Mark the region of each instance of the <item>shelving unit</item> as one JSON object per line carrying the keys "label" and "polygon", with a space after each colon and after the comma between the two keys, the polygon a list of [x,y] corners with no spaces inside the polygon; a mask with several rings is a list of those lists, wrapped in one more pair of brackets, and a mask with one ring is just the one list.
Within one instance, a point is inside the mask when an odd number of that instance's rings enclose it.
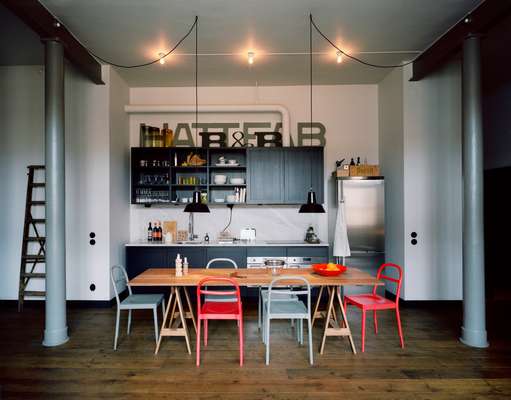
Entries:
{"label": "shelving unit", "polygon": [[[185,205],[192,197],[194,190],[199,190],[207,200],[209,205],[243,204],[300,204],[302,199],[289,201],[286,196],[281,196],[281,200],[263,197],[266,192],[274,193],[283,190],[282,184],[273,188],[268,182],[266,171],[282,175],[280,182],[285,183],[284,171],[286,167],[283,156],[278,164],[273,165],[271,157],[267,161],[250,155],[252,153],[296,152],[301,149],[307,153],[311,151],[318,152],[322,157],[315,157],[319,177],[323,177],[323,148],[279,148],[228,148],[175,147],[171,148],[131,148],[131,203],[148,206],[155,205]],[[237,188],[246,190],[246,202],[227,202],[227,196],[235,194]],[[204,165],[184,165],[189,154],[198,154],[200,158],[207,161]],[[306,183],[298,182],[298,191],[305,194],[309,189],[310,183]],[[226,184],[215,184],[215,175],[226,175]],[[230,182],[234,177],[243,179],[244,184],[234,184]],[[323,198],[323,189],[322,185],[317,189],[319,199]],[[218,165],[222,156],[225,161],[225,165]],[[291,163],[287,168],[296,168]],[[291,184],[297,187],[296,179]],[[216,202],[215,199],[223,199],[223,202]],[[253,197],[257,193],[264,195]],[[228,160],[236,160],[230,164]]]}

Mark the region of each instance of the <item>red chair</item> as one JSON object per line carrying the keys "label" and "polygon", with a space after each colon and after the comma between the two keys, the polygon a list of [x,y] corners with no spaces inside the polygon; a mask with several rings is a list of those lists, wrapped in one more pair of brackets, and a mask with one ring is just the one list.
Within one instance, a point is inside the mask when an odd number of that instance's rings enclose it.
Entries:
{"label": "red chair", "polygon": [[[208,332],[208,320],[237,320],[238,324],[239,334],[240,366],[243,366],[243,329],[242,306],[240,295],[240,290],[238,285],[233,279],[218,277],[206,277],[199,282],[197,286],[197,320],[196,361],[196,365],[200,366],[200,341],[201,321],[204,320],[204,345],[207,346]],[[237,300],[230,302],[206,301],[201,305],[201,295],[205,295],[210,299],[215,296],[232,296]],[[234,290],[211,290],[211,288],[203,288],[208,282],[211,286],[212,282],[220,283],[218,282],[226,283],[234,287]]]}
{"label": "red chair", "polygon": [[[377,279],[386,280],[397,284],[396,297],[395,301],[390,300],[380,295],[376,294],[377,287],[375,285],[371,294],[363,294],[347,296],[344,297],[344,306],[346,311],[348,304],[352,304],[362,310],[362,353],[365,349],[365,327],[366,311],[373,310],[375,335],[378,331],[376,311],[380,310],[395,309],[401,347],[404,348],[404,341],[400,319],[399,306],[399,298],[402,281],[402,269],[399,265],[391,263],[385,263],[380,266],[377,273]],[[383,274],[383,272],[386,268],[390,269],[394,269],[398,271],[398,279]]]}

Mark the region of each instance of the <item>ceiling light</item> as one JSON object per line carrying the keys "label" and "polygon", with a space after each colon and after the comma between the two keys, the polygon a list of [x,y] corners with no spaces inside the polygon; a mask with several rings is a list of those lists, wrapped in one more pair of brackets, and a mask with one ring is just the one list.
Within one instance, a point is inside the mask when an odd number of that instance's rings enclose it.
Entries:
{"label": "ceiling light", "polygon": [[255,54],[254,52],[248,52],[248,62],[251,66],[254,62]]}
{"label": "ceiling light", "polygon": [[342,63],[343,59],[343,53],[341,51],[337,51],[336,54],[337,59],[336,57],[336,59],[338,64]]}
{"label": "ceiling light", "polygon": [[165,53],[161,52],[159,53],[158,54],[159,58],[160,58],[159,62],[161,65],[165,64]]}

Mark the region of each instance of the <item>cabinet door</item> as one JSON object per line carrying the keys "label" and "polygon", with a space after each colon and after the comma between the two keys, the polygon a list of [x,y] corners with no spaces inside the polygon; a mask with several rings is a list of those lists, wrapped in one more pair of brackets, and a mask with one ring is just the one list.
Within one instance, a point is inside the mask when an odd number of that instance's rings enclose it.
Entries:
{"label": "cabinet door", "polygon": [[283,203],[284,199],[283,184],[284,184],[283,155],[282,148],[249,148],[247,154],[247,181],[248,185],[247,192],[247,202],[254,204],[276,204]]}
{"label": "cabinet door", "polygon": [[307,199],[307,194],[311,186],[316,193],[318,203],[324,203],[323,189],[324,185],[324,174],[323,147],[313,147],[309,148],[284,148],[284,169],[285,173],[284,188],[284,202],[291,204],[303,204]]}
{"label": "cabinet door", "polygon": [[164,268],[168,267],[166,251],[165,248],[162,248],[146,246],[135,247],[131,246],[126,248],[126,260],[128,277],[131,279],[150,268]]}
{"label": "cabinet door", "polygon": [[[246,248],[236,248],[224,246],[225,247],[207,247],[207,262],[213,259],[218,258],[228,258],[233,260],[237,264],[238,268],[246,268],[246,263],[247,255]],[[213,264],[210,268],[222,267],[222,262],[217,264]],[[231,264],[226,264],[225,268],[226,267],[231,267]]]}

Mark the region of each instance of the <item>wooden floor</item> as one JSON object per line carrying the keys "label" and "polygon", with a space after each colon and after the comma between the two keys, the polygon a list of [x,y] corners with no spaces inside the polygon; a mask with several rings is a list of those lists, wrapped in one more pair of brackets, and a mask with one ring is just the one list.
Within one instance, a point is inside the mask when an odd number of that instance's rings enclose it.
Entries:
{"label": "wooden floor", "polygon": [[[20,315],[13,304],[0,305],[0,399],[22,398],[71,399],[75,398],[172,399],[391,399],[511,399],[511,332],[503,326],[510,316],[503,306],[490,306],[489,327],[491,346],[488,350],[467,348],[457,340],[460,325],[461,311],[459,303],[445,305],[405,305],[402,309],[406,348],[400,349],[392,313],[380,313],[380,334],[375,337],[369,320],[365,354],[351,355],[347,339],[328,338],[324,356],[315,353],[315,366],[308,366],[306,346],[297,346],[288,323],[276,323],[272,329],[271,364],[264,365],[264,347],[260,340],[253,306],[246,313],[246,358],[244,367],[239,368],[235,323],[210,322],[210,344],[202,354],[202,367],[196,368],[193,356],[186,354],[184,343],[179,339],[165,338],[159,355],[155,356],[151,314],[145,311],[135,312],[132,334],[128,337],[123,329],[118,350],[112,350],[115,309],[68,307],[68,320],[71,338],[67,344],[56,348],[44,348],[41,344],[45,310],[39,305],[29,303]],[[348,316],[355,331],[356,345],[360,348],[360,312],[350,310]],[[318,348],[321,330],[318,326],[314,331],[314,348]],[[125,314],[121,322],[126,328]]]}

